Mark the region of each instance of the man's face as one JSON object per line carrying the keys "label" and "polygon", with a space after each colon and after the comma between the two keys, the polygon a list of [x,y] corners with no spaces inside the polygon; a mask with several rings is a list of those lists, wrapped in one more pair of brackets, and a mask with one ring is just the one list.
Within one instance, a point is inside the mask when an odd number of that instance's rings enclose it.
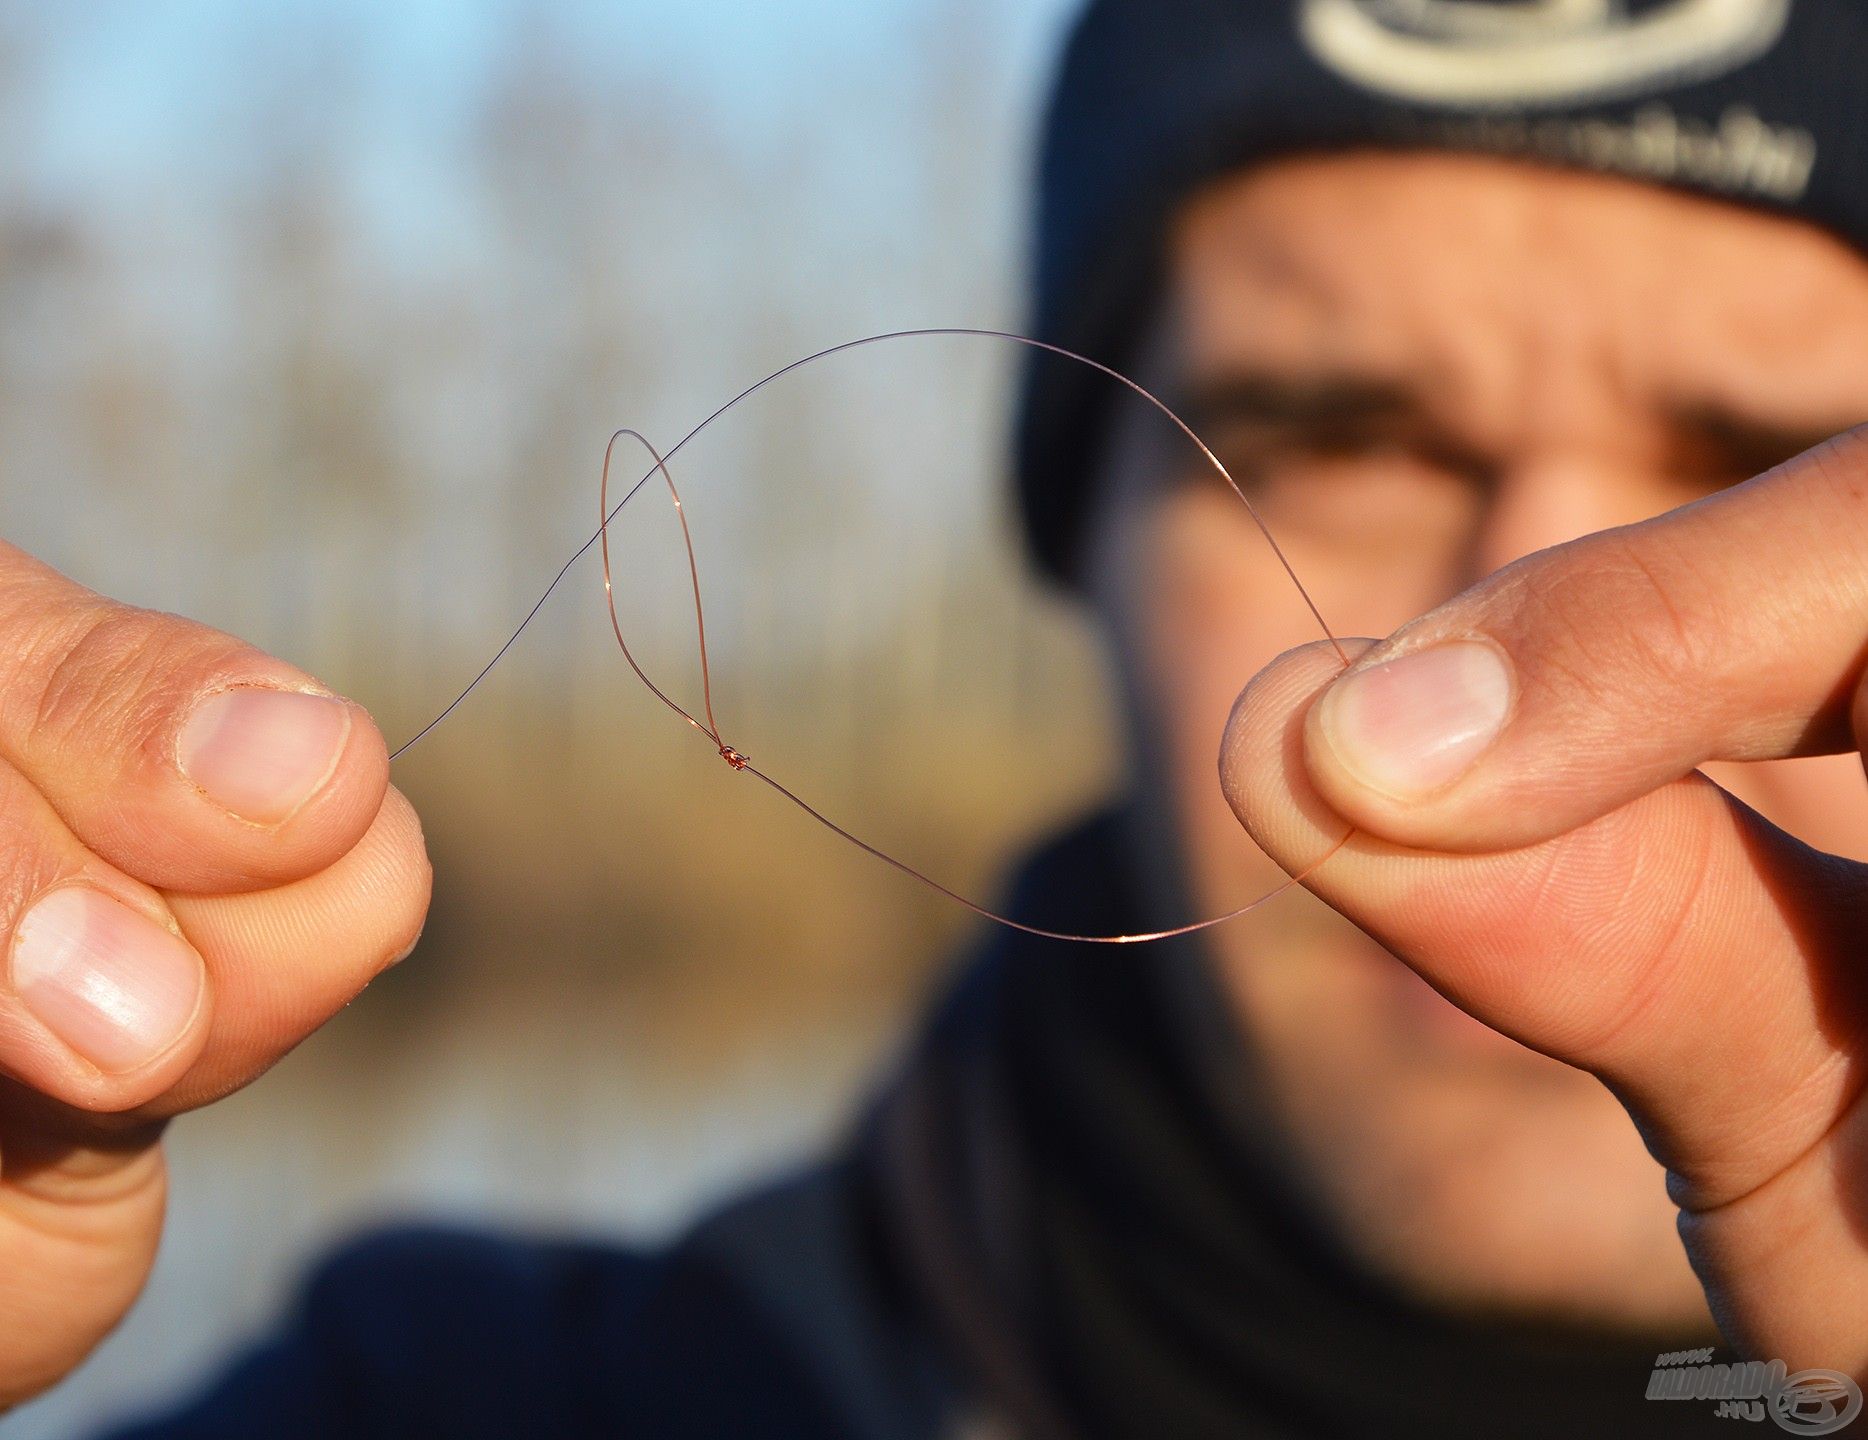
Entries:
{"label": "man's face", "polygon": [[[1749,477],[1868,415],[1868,265],[1839,243],[1792,222],[1630,183],[1472,157],[1359,154],[1288,161],[1255,169],[1203,193],[1179,216],[1154,379],[1235,474],[1339,635],[1380,636],[1514,558],[1585,533],[1643,519]],[[1463,1309],[1674,1331],[1706,1325],[1704,1302],[1677,1243],[1662,1177],[1620,1107],[1593,1078],[1518,1046],[1466,1018],[1340,917],[1300,892],[1209,934],[1290,1139],[1296,1168],[1354,1249],[1419,1296]],[[1143,747],[1144,777],[1158,782],[1200,914],[1218,913],[1270,888],[1283,877],[1240,832],[1215,782],[1216,746],[1232,700],[1254,670],[1317,632],[1238,499],[1188,453],[1129,435],[1119,445],[1093,548],[1101,600],[1117,634]],[[1868,794],[1853,756],[1714,769],[1715,778],[1785,828],[1822,848],[1868,858]]]}

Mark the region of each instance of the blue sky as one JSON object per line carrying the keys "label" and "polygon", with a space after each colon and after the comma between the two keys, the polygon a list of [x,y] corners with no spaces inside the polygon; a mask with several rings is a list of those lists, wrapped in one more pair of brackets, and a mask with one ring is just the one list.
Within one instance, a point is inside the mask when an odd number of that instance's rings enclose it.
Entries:
{"label": "blue sky", "polygon": [[337,64],[355,78],[362,105],[349,122],[392,148],[445,146],[504,48],[541,29],[598,73],[610,70],[623,85],[648,76],[728,124],[743,119],[780,127],[823,108],[815,76],[866,68],[886,75],[933,25],[974,23],[991,13],[996,32],[979,57],[997,83],[1035,83],[1053,48],[1059,24],[1073,0],[1025,0],[1002,9],[932,0],[789,0],[783,4],[725,3],[521,4],[511,0],[276,0],[264,5],[218,0],[160,4],[116,3],[38,12],[17,0],[7,29],[29,35],[18,156],[40,193],[64,194],[168,166],[209,168],[238,161],[243,137],[229,131],[230,103],[255,75],[288,75],[304,64]]}

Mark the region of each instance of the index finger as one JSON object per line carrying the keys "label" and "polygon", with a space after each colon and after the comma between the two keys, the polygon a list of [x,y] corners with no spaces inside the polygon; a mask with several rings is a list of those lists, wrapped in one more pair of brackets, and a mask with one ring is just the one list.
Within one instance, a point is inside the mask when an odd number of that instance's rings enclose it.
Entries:
{"label": "index finger", "polygon": [[1849,730],[1868,645],[1868,426],[1814,449],[1759,478],[1649,521],[1596,534],[1523,558],[1405,627],[1358,659],[1325,693],[1306,721],[1305,758],[1314,785],[1333,808],[1369,833],[1420,849],[1487,852],[1533,844],[1575,828],[1713,760],[1754,760],[1855,749]]}

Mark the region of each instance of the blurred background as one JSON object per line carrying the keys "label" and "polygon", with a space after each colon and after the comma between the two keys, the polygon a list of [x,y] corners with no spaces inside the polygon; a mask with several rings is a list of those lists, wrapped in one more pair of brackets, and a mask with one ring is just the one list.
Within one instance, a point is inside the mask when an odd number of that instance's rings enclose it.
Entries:
{"label": "blurred background", "polygon": [[[369,704],[394,745],[457,694],[595,525],[597,465],[610,430],[635,424],[665,445],[759,375],[820,346],[900,325],[1019,325],[1020,238],[1031,126],[1068,0],[820,0],[791,4],[245,3],[34,5],[0,8],[0,533],[100,590],[235,630]],[[362,1228],[414,1214],[648,1241],[834,1134],[973,922],[820,830],[721,761],[640,690],[609,639],[596,564],[585,559],[487,684],[395,770],[424,817],[438,872],[437,906],[421,950],[252,1090],[174,1128],[172,1225],[149,1294],[124,1328],[71,1383],[0,1424],[7,1436],[70,1436],[188,1389],[288,1301],[295,1276],[327,1246]],[[1009,352],[986,341],[913,341],[837,359],[773,387],[694,444],[676,469],[696,532],[726,738],[863,834],[982,899],[1017,849],[1107,788],[1112,750],[1095,652],[1073,617],[1022,580],[1003,485]],[[623,610],[654,673],[694,701],[691,607],[672,509],[651,489],[629,508],[617,540]]]}

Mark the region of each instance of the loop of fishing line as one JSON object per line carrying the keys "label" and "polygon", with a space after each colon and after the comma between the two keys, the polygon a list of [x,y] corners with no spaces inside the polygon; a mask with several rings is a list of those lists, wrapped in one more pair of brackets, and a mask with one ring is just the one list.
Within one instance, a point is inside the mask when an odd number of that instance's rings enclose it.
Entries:
{"label": "loop of fishing line", "polygon": [[[605,600],[613,634],[630,669],[655,698],[707,740],[731,769],[753,776],[834,834],[988,921],[1041,938],[1086,944],[1139,944],[1191,934],[1237,919],[1303,882],[1348,842],[1355,832],[1350,829],[1319,858],[1265,894],[1225,914],[1167,929],[1120,935],[1079,935],[1032,925],[989,910],[851,832],[751,762],[750,757],[724,739],[714,709],[701,583],[691,530],[669,462],[713,423],[751,396],[801,368],[851,350],[890,341],[945,336],[984,338],[1030,347],[1091,368],[1127,388],[1176,426],[1243,504],[1309,612],[1345,667],[1349,658],[1256,507],[1221,460],[1176,412],[1144,386],[1109,366],[1061,346],[1012,332],[976,327],[927,327],[889,331],[842,342],[797,359],[759,379],[713,411],[664,453],[638,431],[626,427],[613,432],[606,447],[600,479],[598,528],[565,562],[514,631],[460,693],[446,707],[392,753],[391,760],[398,759],[448,718],[504,658],[579,559],[595,546],[600,549]],[[650,678],[630,649],[617,611],[608,530],[621,510],[657,475],[661,476],[680,523],[692,590],[703,703],[698,717],[677,702]],[[636,441],[651,459],[650,467],[613,506],[609,500],[611,468],[619,441]]]}

